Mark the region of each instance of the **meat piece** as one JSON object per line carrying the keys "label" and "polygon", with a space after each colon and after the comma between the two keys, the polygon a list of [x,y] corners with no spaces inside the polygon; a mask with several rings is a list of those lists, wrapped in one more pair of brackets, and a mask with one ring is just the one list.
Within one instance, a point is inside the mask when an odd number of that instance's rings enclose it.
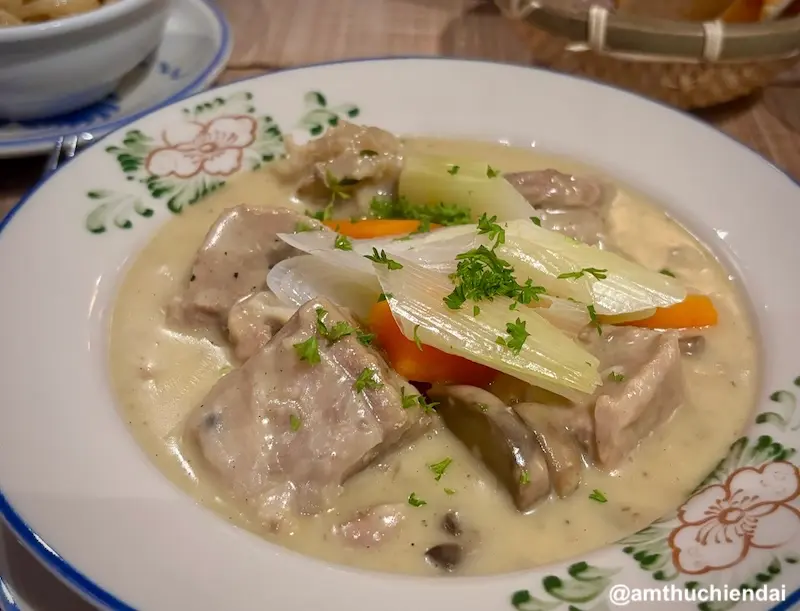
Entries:
{"label": "meat piece", "polygon": [[[419,409],[403,409],[401,392],[414,393],[414,389],[395,374],[375,350],[362,345],[354,333],[332,343],[318,334],[318,316],[323,316],[328,329],[341,322],[356,326],[350,315],[323,298],[307,302],[270,341],[241,366],[219,380],[187,422],[187,438],[196,444],[202,457],[217,479],[264,521],[278,528],[283,518],[298,514],[315,514],[329,507],[345,480],[403,442],[421,434],[431,419]],[[319,362],[312,347],[317,341]],[[304,361],[299,355],[312,355]]]}
{"label": "meat piece", "polygon": [[338,199],[340,204],[348,203],[347,210],[336,216],[348,216],[367,212],[372,196],[391,194],[403,165],[402,143],[395,135],[378,128],[357,125],[341,120],[338,125],[329,130],[321,137],[299,147],[287,137],[286,142],[287,158],[273,165],[273,171],[284,180],[298,185],[298,194],[301,198],[324,205],[333,199]]}
{"label": "meat piece", "polygon": [[554,488],[559,497],[564,498],[572,494],[580,485],[583,467],[582,452],[577,440],[564,425],[557,422],[549,417],[550,410],[540,405],[520,404],[514,407],[515,411],[533,431],[547,459],[551,479]]}
{"label": "meat piece", "polygon": [[286,209],[270,209],[252,208],[241,205],[223,212],[207,235],[195,258],[188,284],[182,294],[172,306],[170,316],[174,322],[196,326],[225,327],[230,310],[239,300],[265,288],[267,271],[281,260],[300,253],[278,238],[276,234],[293,232],[298,222],[314,223],[311,219]]}
{"label": "meat piece", "polygon": [[553,169],[506,174],[505,177],[530,203],[544,228],[563,233],[583,243],[604,247],[607,231],[607,215],[609,206],[615,194],[613,187],[595,178],[581,177],[565,174]]}
{"label": "meat piece", "polygon": [[356,513],[353,518],[335,527],[333,532],[342,538],[349,544],[366,548],[377,545],[387,538],[396,534],[405,516],[402,509],[398,505],[386,504],[370,508]]}
{"label": "meat piece", "polygon": [[493,395],[479,388],[468,386],[433,387],[427,394],[441,404],[436,408],[449,430],[484,463],[510,493],[518,510],[524,512],[531,510],[539,502],[550,494],[550,482],[545,457],[534,436],[514,413]]}
{"label": "meat piece", "polygon": [[295,309],[284,306],[276,296],[270,291],[260,291],[236,303],[230,310],[228,317],[227,328],[230,339],[235,349],[235,355],[239,360],[244,361],[254,354],[269,341],[273,334],[279,330],[291,317],[294,313]]}
{"label": "meat piece", "polygon": [[601,371],[608,372],[606,380],[598,392],[593,413],[595,436],[595,461],[601,468],[614,469],[647,436],[670,417],[683,400],[684,386],[677,332],[661,333],[643,328],[621,327],[604,327],[602,336],[594,335],[588,348],[599,359]]}
{"label": "meat piece", "polygon": [[427,550],[425,554],[426,559],[434,566],[449,572],[457,568],[459,564],[463,561],[465,555],[463,549],[459,544],[451,543],[446,543],[437,545]]}

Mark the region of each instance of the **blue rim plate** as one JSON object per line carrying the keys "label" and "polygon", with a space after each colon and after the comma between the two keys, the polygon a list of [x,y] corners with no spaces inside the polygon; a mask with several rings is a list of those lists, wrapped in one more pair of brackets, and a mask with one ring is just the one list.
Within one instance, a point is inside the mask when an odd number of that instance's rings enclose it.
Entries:
{"label": "blue rim plate", "polygon": [[156,109],[201,91],[211,84],[225,68],[232,49],[232,33],[228,21],[214,0],[182,0],[173,3],[162,43],[152,55],[124,78],[117,90],[104,100],[84,109],[58,117],[19,123],[0,122],[0,158],[16,157],[49,152],[59,137],[86,131],[99,138]]}
{"label": "blue rim plate", "polygon": [[[761,474],[775,462],[800,485],[796,448],[800,448],[800,414],[793,409],[800,382],[795,360],[800,334],[790,305],[800,301],[800,288],[785,279],[794,277],[796,260],[771,256],[777,246],[791,254],[800,217],[799,185],[749,149],[694,118],[615,88],[545,71],[488,62],[423,58],[398,58],[339,62],[298,68],[238,82],[161,109],[108,136],[32,190],[0,225],[0,283],[10,295],[26,295],[25,300],[2,302],[3,337],[0,376],[5,402],[0,408],[0,513],[23,543],[58,576],[96,605],[112,610],[265,609],[278,602],[282,611],[323,608],[333,611],[398,611],[421,605],[441,611],[512,611],[512,592],[526,591],[552,609],[589,609],[603,604],[612,584],[645,587],[663,586],[635,545],[624,541],[569,562],[497,577],[436,580],[379,575],[324,564],[281,549],[230,526],[183,495],[146,460],[116,412],[105,376],[104,330],[120,270],[161,224],[225,181],[200,166],[155,176],[148,162],[153,152],[171,146],[160,134],[183,121],[198,129],[224,128],[248,131],[229,141],[245,142],[228,174],[259,168],[280,152],[282,134],[317,135],[343,117],[401,132],[462,136],[530,144],[581,159],[658,198],[740,273],[755,301],[754,309],[766,354],[761,392],[752,423],[714,475],[729,488],[735,476]],[[800,601],[800,509],[797,496],[785,495],[775,504],[786,522],[777,525],[787,540],[768,550],[749,550],[744,575],[714,566],[698,578],[671,564],[672,583],[713,585],[748,579],[786,587],[787,600],[747,608],[782,611]],[[663,572],[673,561],[668,534],[682,527],[675,514],[660,520],[646,550]],[[47,385],[31,385],[33,359],[52,375]],[[59,291],[58,317],[53,316],[44,298],[46,288]],[[672,606],[682,610],[698,608],[686,603]],[[763,214],[751,216],[754,200]],[[70,432],[80,436],[80,443],[69,442]],[[554,593],[553,579],[565,586]]]}

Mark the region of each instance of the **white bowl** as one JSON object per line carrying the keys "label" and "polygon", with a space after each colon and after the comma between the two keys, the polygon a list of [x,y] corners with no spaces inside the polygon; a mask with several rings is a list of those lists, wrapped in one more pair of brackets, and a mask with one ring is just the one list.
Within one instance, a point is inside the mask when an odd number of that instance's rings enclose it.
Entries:
{"label": "white bowl", "polygon": [[[767,583],[787,599],[741,604],[737,609],[785,611],[800,600],[800,410],[794,409],[800,382],[797,354],[800,343],[797,229],[800,224],[800,187],[749,149],[691,117],[611,87],[549,72],[482,62],[414,58],[337,63],[284,71],[237,83],[170,105],[132,123],[81,154],[30,193],[0,229],[0,513],[23,543],[60,577],[102,609],[118,611],[346,611],[504,611],[525,610],[609,609],[625,603],[625,588],[704,588]],[[301,137],[319,133],[340,117],[402,133],[476,138],[536,147],[587,162],[656,199],[698,235],[739,276],[749,292],[763,351],[762,373],[755,412],[727,457],[682,507],[714,527],[721,509],[713,504],[723,492],[731,504],[747,503],[736,520],[753,519],[766,539],[754,540],[753,524],[741,523],[724,536],[701,537],[678,509],[639,533],[595,552],[536,569],[489,577],[424,578],[381,574],[331,565],[287,550],[240,529],[201,506],[165,477],[138,446],[118,410],[108,377],[107,330],[114,297],[126,267],[160,227],[188,206],[203,207],[203,198],[236,173],[250,171],[281,150],[280,134]],[[699,572],[679,562],[686,548],[707,564]],[[697,611],[697,602],[673,600],[666,609]],[[206,149],[209,134],[227,146],[224,155]],[[674,533],[693,537],[693,546],[676,547]],[[632,610],[651,608],[628,598]]]}
{"label": "white bowl", "polygon": [[29,120],[67,113],[98,101],[113,91],[120,79],[156,49],[161,39],[169,8],[169,0],[122,0],[94,11],[38,24],[0,28],[0,120]]}

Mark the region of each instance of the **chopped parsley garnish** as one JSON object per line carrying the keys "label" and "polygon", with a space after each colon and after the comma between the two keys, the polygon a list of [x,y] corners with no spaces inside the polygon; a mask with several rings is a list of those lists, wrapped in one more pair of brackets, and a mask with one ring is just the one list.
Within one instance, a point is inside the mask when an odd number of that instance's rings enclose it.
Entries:
{"label": "chopped parsley garnish", "polygon": [[379,152],[369,149],[364,149],[359,152],[361,157],[373,157],[378,156]]}
{"label": "chopped parsley garnish", "polygon": [[228,366],[224,366],[220,368],[219,373],[220,377],[224,376],[231,372],[233,370],[232,367]]}
{"label": "chopped parsley garnish", "polygon": [[497,177],[500,173],[500,171],[491,167],[490,165],[487,165],[486,175],[488,178],[492,178]]}
{"label": "chopped parsley garnish", "polygon": [[437,402],[428,402],[423,395],[419,395],[417,399],[421,409],[422,409],[423,413],[431,413],[435,411],[435,407],[440,404]]}
{"label": "chopped parsley garnish", "polygon": [[600,503],[606,503],[607,499],[603,492],[595,488],[589,496],[590,499]]}
{"label": "chopped parsley garnish", "polygon": [[301,221],[295,224],[295,233],[314,231],[317,229],[307,223]]}
{"label": "chopped parsley garnish", "polygon": [[525,485],[530,483],[530,475],[528,471],[527,470],[523,470],[520,474],[520,476],[519,480],[520,484]]}
{"label": "chopped parsley garnish", "polygon": [[457,255],[458,265],[451,277],[455,285],[454,291],[444,298],[445,304],[451,309],[460,309],[467,300],[477,302],[483,300],[492,300],[496,297],[508,297],[525,305],[533,300],[538,300],[540,295],[546,292],[543,287],[534,287],[529,279],[525,285],[519,285],[513,273],[513,268],[507,261],[500,259],[493,250],[482,245],[477,248]]}
{"label": "chopped parsley garnish", "polygon": [[379,303],[383,301],[387,301],[393,297],[392,293],[387,293],[381,292],[378,298],[377,302]]}
{"label": "chopped parsley garnish", "polygon": [[366,258],[376,263],[386,265],[389,270],[398,270],[403,268],[403,265],[387,256],[384,250],[379,251],[373,246],[373,255],[365,255]]}
{"label": "chopped parsley garnish", "polygon": [[345,337],[349,336],[356,332],[356,329],[348,323],[344,321],[339,321],[334,324],[327,333],[326,337],[330,343],[334,343]]}
{"label": "chopped parsley garnish", "polygon": [[325,322],[325,319],[328,313],[325,309],[321,307],[317,307],[315,310],[316,314],[316,319],[317,332],[324,336],[326,336],[328,332],[328,328]]}
{"label": "chopped parsley garnish", "polygon": [[334,242],[334,248],[345,251],[352,251],[352,243],[350,239],[346,236],[338,234]]}
{"label": "chopped parsley garnish", "polygon": [[612,371],[608,376],[608,380],[616,382],[620,382],[624,381],[625,377],[624,375],[619,373],[615,372]]}
{"label": "chopped parsley garnish", "polygon": [[295,414],[291,414],[289,418],[290,426],[291,430],[295,432],[299,430],[302,426],[302,422],[300,418]]}
{"label": "chopped parsley garnish", "polygon": [[446,226],[469,224],[473,222],[469,207],[454,204],[450,205],[443,203],[436,205],[416,205],[409,203],[407,199],[402,197],[395,199],[379,196],[373,198],[370,205],[370,216],[379,219],[394,219],[421,220],[426,219],[431,223]]}
{"label": "chopped parsley garnish", "polygon": [[607,278],[608,269],[588,268],[584,268],[579,271],[575,272],[562,273],[556,278],[561,279],[578,279],[587,274],[594,276],[598,280],[602,280]]}
{"label": "chopped parsley garnish", "polygon": [[449,165],[447,172],[452,175],[456,175],[459,171],[461,166],[457,165]]}
{"label": "chopped parsley garnish", "polygon": [[427,502],[423,500],[418,498],[413,491],[408,498],[408,504],[414,507],[419,507],[423,506],[427,504]]}
{"label": "chopped parsley garnish", "polygon": [[533,216],[534,217],[530,217],[530,219],[533,223],[535,225],[541,227],[541,220],[539,217]]}
{"label": "chopped parsley garnish", "polygon": [[494,248],[505,243],[505,231],[497,222],[497,215],[490,217],[485,213],[481,215],[478,221],[478,235],[488,235],[488,238],[495,241]]}
{"label": "chopped parsley garnish", "polygon": [[453,489],[449,488],[444,488],[444,492],[448,495],[452,495],[456,493],[457,492]]}
{"label": "chopped parsley garnish", "polygon": [[357,378],[354,384],[354,388],[358,393],[362,392],[366,389],[375,390],[383,387],[384,384],[375,379],[376,371],[368,367],[363,369]]}
{"label": "chopped parsley garnish", "polygon": [[337,197],[341,199],[348,199],[352,196],[345,188],[358,184],[360,181],[354,178],[344,177],[340,179],[333,175],[330,171],[326,169],[324,181],[331,193],[331,199],[329,205],[333,204],[333,203]]}
{"label": "chopped parsley garnish", "polygon": [[307,211],[304,213],[311,218],[315,219],[319,221],[324,221],[332,219],[333,208],[333,204],[331,201],[323,210],[315,212]]}
{"label": "chopped parsley garnish", "polygon": [[480,313],[480,307],[476,305],[474,306],[473,307],[473,316],[477,317]]}
{"label": "chopped parsley garnish", "polygon": [[414,326],[413,333],[413,340],[420,351],[422,350],[422,343],[418,335],[418,331],[420,326],[418,324]]}
{"label": "chopped parsley garnish", "polygon": [[509,305],[509,310],[513,311],[517,310],[518,304],[517,302],[514,302]]}
{"label": "chopped parsley garnish", "polygon": [[359,330],[357,333],[357,339],[362,345],[367,346],[371,346],[375,339],[375,334],[371,333],[367,333]]}
{"label": "chopped parsley garnish", "polygon": [[407,395],[403,386],[401,389],[401,404],[403,409],[409,409],[419,404],[418,403],[419,395]]}
{"label": "chopped parsley garnish", "polygon": [[496,341],[499,345],[505,346],[515,354],[519,354],[525,342],[530,335],[526,328],[526,322],[518,318],[512,323],[507,323],[506,330],[508,334],[508,338],[498,337]]}
{"label": "chopped parsley garnish", "polygon": [[310,364],[318,364],[321,360],[318,345],[318,341],[315,334],[308,339],[302,342],[294,344],[294,348],[298,355],[301,361],[306,361]]}
{"label": "chopped parsley garnish", "polygon": [[418,227],[411,235],[421,234],[423,233],[427,233],[431,231],[431,222],[429,218],[426,217],[421,219]]}
{"label": "chopped parsley garnish", "polygon": [[429,468],[435,476],[434,480],[438,481],[441,479],[447,469],[453,461],[451,458],[447,457],[439,462],[432,464],[428,465]]}
{"label": "chopped parsley garnish", "polygon": [[594,305],[590,304],[591,305],[587,305],[587,309],[590,319],[590,324],[596,328],[598,335],[602,335],[602,329],[598,319]]}
{"label": "chopped parsley garnish", "polygon": [[674,273],[670,270],[666,268],[662,268],[659,273],[674,278],[676,277]]}

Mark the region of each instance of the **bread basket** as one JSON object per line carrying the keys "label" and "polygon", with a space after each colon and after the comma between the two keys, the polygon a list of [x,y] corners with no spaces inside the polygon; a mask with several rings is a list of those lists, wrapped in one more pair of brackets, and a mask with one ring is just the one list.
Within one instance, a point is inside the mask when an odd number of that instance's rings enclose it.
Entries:
{"label": "bread basket", "polygon": [[593,4],[588,11],[569,13],[546,6],[535,0],[494,0],[504,14],[511,18],[532,48],[538,65],[603,81],[685,109],[708,107],[748,95],[764,87],[779,74],[787,70],[800,60],[800,17],[750,24],[725,24],[719,21],[704,22],[674,21],[619,14]]}

